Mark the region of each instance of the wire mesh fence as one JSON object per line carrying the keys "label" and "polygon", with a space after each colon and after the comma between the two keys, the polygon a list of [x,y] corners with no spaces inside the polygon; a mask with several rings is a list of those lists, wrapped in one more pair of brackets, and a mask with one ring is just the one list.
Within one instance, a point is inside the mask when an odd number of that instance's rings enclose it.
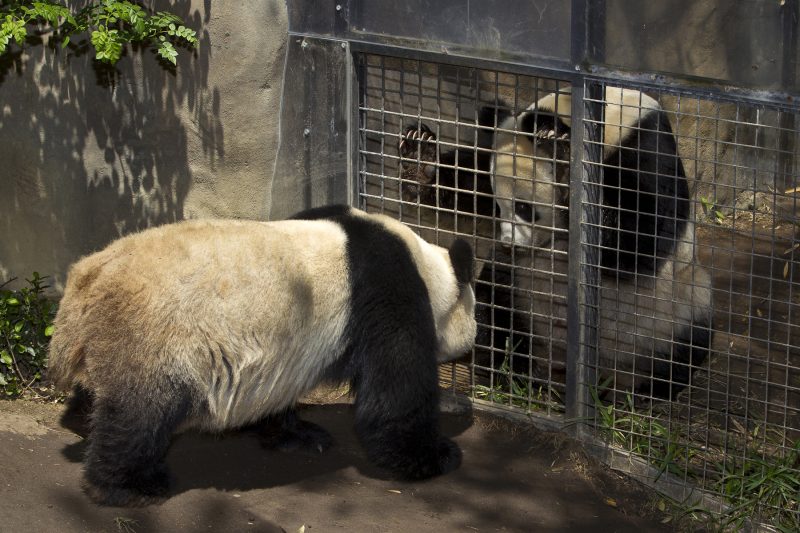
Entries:
{"label": "wire mesh fence", "polygon": [[[800,471],[800,233],[797,110],[702,96],[672,87],[621,85],[590,79],[576,92],[569,81],[437,63],[366,54],[359,56],[358,198],[362,208],[394,215],[431,242],[446,245],[457,235],[472,240],[477,256],[476,291],[479,332],[473,354],[442,371],[442,385],[469,395],[474,401],[562,423],[587,423],[607,442],[653,465],[656,478],[665,475],[721,497],[732,506],[765,487],[753,485],[770,476],[788,479],[769,488],[774,494],[758,501],[757,516],[800,522],[796,489]],[[594,169],[599,178],[575,195],[569,178],[582,169]],[[569,385],[586,391],[575,413],[565,414]],[[574,116],[573,92],[598,111],[596,115]],[[578,127],[596,128],[597,138],[575,140]],[[577,261],[583,276],[570,281],[570,265]],[[570,294],[568,286],[580,281],[580,291]]]}

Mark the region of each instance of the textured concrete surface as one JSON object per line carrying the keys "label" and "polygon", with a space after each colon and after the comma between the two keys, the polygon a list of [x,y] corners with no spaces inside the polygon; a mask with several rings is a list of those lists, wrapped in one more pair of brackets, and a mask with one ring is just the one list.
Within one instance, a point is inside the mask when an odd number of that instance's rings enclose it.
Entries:
{"label": "textured concrete surface", "polygon": [[61,50],[35,44],[0,58],[0,199],[0,281],[11,275],[23,277],[35,270],[53,276],[59,285],[69,264],[82,255],[98,249],[123,233],[180,219],[212,216],[266,218],[271,210],[270,183],[278,147],[278,123],[287,34],[286,4],[281,0],[241,3],[195,1],[177,3],[160,0],[150,3],[155,10],[170,8],[197,30],[201,43],[197,51],[179,50],[178,67],[171,72],[160,67],[152,51],[128,51],[113,71],[98,70],[90,52],[67,55]]}
{"label": "textured concrete surface", "polygon": [[263,451],[253,433],[239,432],[218,436],[189,433],[177,437],[167,457],[174,479],[171,496],[164,504],[143,508],[101,508],[91,503],[80,490],[81,460],[85,440],[57,423],[63,406],[0,401],[0,512],[3,531],[116,532],[283,531],[294,533],[303,525],[306,531],[410,532],[473,531],[585,531],[622,532],[667,531],[656,515],[647,516],[651,494],[586,459],[579,447],[571,441],[484,415],[447,415],[443,427],[464,449],[463,467],[448,475],[423,483],[403,483],[391,480],[367,462],[352,432],[352,413],[348,404],[318,405],[301,410],[301,416],[325,426],[337,440],[333,448],[320,456]]}

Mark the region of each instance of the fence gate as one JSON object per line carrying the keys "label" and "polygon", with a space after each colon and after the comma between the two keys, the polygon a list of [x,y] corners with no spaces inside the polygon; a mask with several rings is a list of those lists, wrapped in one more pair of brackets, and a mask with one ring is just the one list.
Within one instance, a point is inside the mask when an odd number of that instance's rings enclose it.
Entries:
{"label": "fence gate", "polygon": [[289,2],[290,32],[282,128],[284,140],[275,175],[303,175],[296,208],[336,200],[398,218],[431,242],[446,245],[458,235],[475,246],[479,331],[475,350],[466,359],[441,369],[442,386],[453,394],[470,398],[476,405],[574,432],[608,463],[651,484],[687,505],[699,502],[737,526],[756,521],[790,529],[800,526],[800,239],[798,156],[797,1],[673,0],[647,4],[633,0],[430,2],[350,1],[321,6],[308,0]]}

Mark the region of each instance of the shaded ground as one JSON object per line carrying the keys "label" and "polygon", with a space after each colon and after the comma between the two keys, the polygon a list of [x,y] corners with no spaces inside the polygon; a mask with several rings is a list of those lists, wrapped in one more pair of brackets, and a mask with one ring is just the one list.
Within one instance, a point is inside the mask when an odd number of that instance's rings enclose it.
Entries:
{"label": "shaded ground", "polygon": [[0,531],[114,532],[233,531],[293,533],[305,524],[306,531],[398,531],[572,531],[635,532],[667,530],[650,510],[652,493],[586,459],[579,447],[568,439],[478,413],[444,416],[445,433],[454,437],[464,450],[464,463],[457,472],[425,483],[401,483],[387,479],[367,462],[351,431],[352,415],[348,404],[314,405],[302,410],[302,416],[328,428],[337,440],[334,447],[324,455],[314,456],[263,451],[254,434],[240,432],[217,436],[188,433],[177,437],[167,457],[175,479],[171,498],[162,505],[141,509],[101,508],[89,502],[79,488],[83,439],[58,424],[63,406],[19,401],[0,404]]}
{"label": "shaded ground", "polygon": [[694,404],[708,408],[715,413],[738,417],[735,422],[715,421],[721,427],[742,427],[752,431],[752,425],[766,422],[792,441],[800,437],[800,322],[800,253],[798,228],[791,224],[777,223],[773,215],[763,216],[759,213],[745,213],[725,220],[727,225],[706,225],[698,228],[698,259],[712,273],[714,292],[714,343],[708,372],[701,370],[695,383],[709,393],[696,396]]}

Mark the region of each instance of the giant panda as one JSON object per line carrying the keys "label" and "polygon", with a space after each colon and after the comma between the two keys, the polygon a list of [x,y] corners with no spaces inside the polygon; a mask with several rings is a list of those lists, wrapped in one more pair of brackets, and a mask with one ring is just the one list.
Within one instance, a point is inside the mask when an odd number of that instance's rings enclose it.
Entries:
{"label": "giant panda", "polygon": [[[689,382],[691,371],[705,360],[711,340],[711,293],[709,272],[694,261],[694,231],[688,185],[668,119],[655,100],[638,90],[606,87],[604,109],[600,241],[601,286],[598,319],[598,366],[613,377],[616,390],[628,388],[659,398],[671,398]],[[536,338],[550,347],[550,367],[564,367],[566,357],[567,307],[568,223],[571,91],[563,90],[546,96],[515,116],[502,106],[495,110],[496,133],[491,141],[492,155],[488,163],[473,156],[475,180],[488,175],[499,213],[498,242],[483,270],[476,286],[479,322],[478,345],[490,345],[495,351],[513,348],[511,356],[515,372],[526,373]],[[489,144],[484,139],[475,152],[483,152]],[[419,134],[406,132],[404,138],[419,138]],[[444,154],[438,160],[447,160],[453,156]],[[462,153],[459,160],[470,161]]]}
{"label": "giant panda", "polygon": [[85,391],[93,402],[84,476],[86,493],[98,503],[110,505],[144,505],[165,497],[169,480],[164,459],[173,432],[189,427],[214,432],[264,421],[284,432],[273,443],[293,441],[313,450],[330,445],[330,435],[318,426],[300,420],[293,409],[298,399],[322,381],[349,382],[355,394],[355,429],[370,459],[401,479],[422,479],[443,474],[460,466],[459,446],[439,433],[437,364],[461,356],[473,346],[475,335],[472,247],[458,239],[447,249],[429,244],[397,221],[340,205],[305,211],[286,221],[194,220],[161,226],[122,238],[71,266],[57,316],[50,350],[49,375],[59,389]]}

